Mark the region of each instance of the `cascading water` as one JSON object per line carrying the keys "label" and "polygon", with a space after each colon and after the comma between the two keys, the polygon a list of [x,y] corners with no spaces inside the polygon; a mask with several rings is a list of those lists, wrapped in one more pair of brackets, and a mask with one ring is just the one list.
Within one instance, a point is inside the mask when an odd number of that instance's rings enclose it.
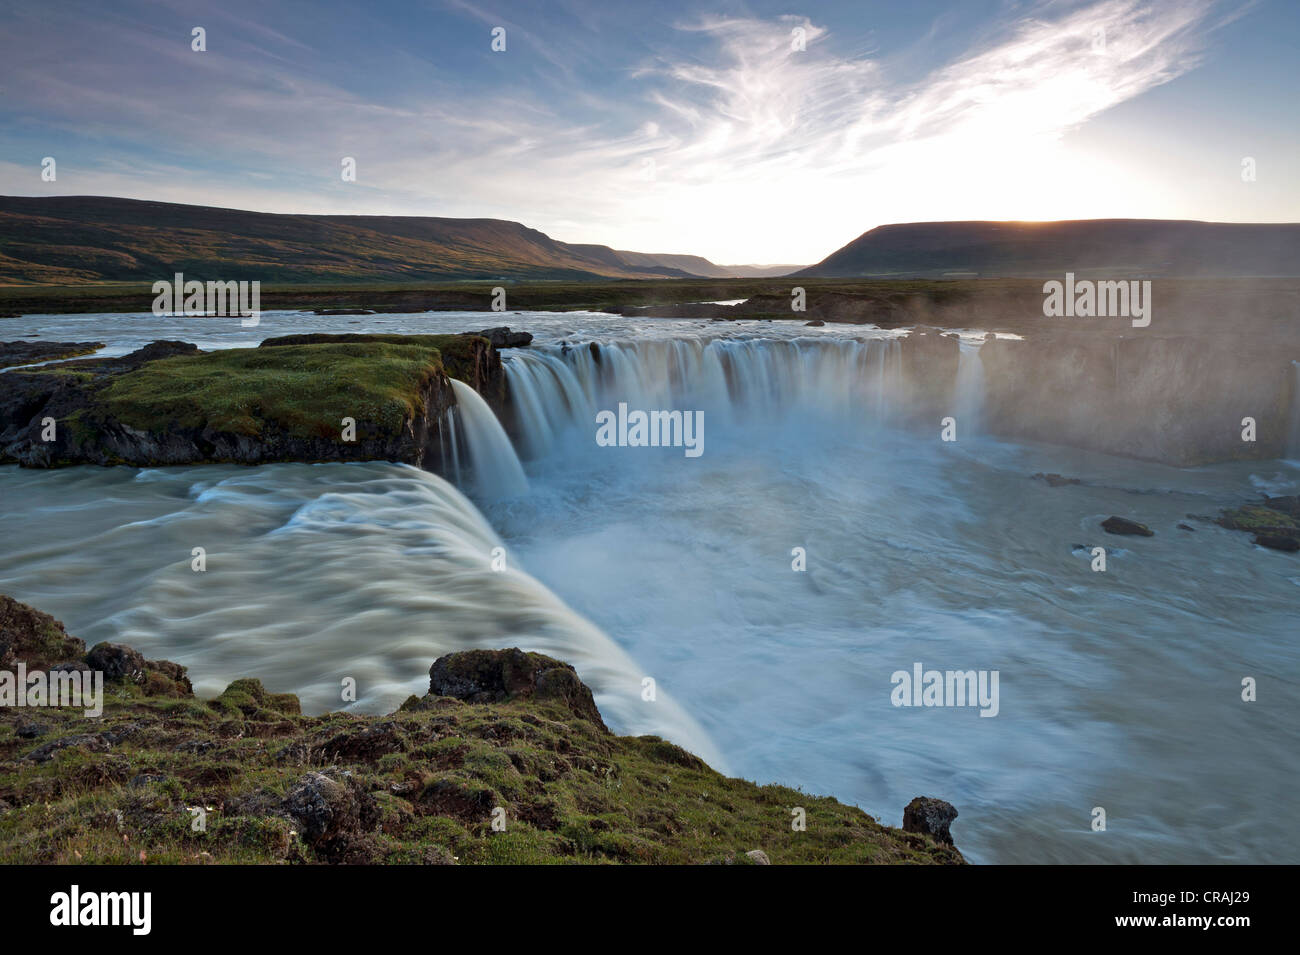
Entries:
{"label": "cascading water", "polygon": [[979,353],[981,342],[961,339],[958,367],[954,389],[954,401],[959,433],[966,436],[978,434],[981,428],[985,391],[983,363]]}
{"label": "cascading water", "polygon": [[[473,472],[473,485],[478,492],[488,498],[495,499],[518,496],[527,492],[528,483],[521,464],[507,435],[491,409],[472,387],[452,378],[451,385],[457,401],[453,442],[457,431],[463,432]],[[457,472],[462,467],[453,443]]]}
{"label": "cascading water", "polygon": [[[509,356],[506,362],[510,398],[527,458],[543,457],[567,429],[577,428],[588,436],[597,410],[612,409],[621,401],[637,409],[700,409],[728,424],[752,420],[772,421],[808,414],[886,425],[898,416],[903,351],[897,338],[865,340],[684,339],[625,342],[588,346],[542,346]],[[981,381],[972,381],[972,388],[982,387]]]}
{"label": "cascading water", "polygon": [[[340,679],[356,678],[361,711],[384,712],[426,687],[429,662],[454,648],[522,646],[574,663],[615,732],[657,733],[747,778],[833,794],[896,824],[903,804],[923,792],[961,807],[952,835],[971,862],[1293,863],[1300,837],[1273,819],[1300,816],[1300,689],[1293,642],[1298,575],[1288,555],[1256,553],[1249,537],[1206,524],[1191,535],[1177,525],[1240,498],[1243,485],[1293,495],[1296,470],[1247,461],[1178,469],[1048,445],[938,440],[938,427],[895,428],[921,398],[962,420],[978,414],[975,353],[942,356],[952,380],[921,389],[894,332],[864,327],[821,328],[528,313],[510,320],[539,337],[530,349],[506,351],[510,423],[529,468],[528,493],[496,508],[474,477],[519,476],[518,463],[488,408],[462,385],[435,452],[488,509],[485,515],[440,477],[389,462],[143,469],[0,470],[0,515],[8,534],[0,555],[0,590],[57,616],[90,644],[105,639],[188,665],[201,695],[214,695],[236,676],[260,676],[269,689],[299,693],[309,712],[338,707]],[[159,337],[191,340],[206,348],[254,345],[240,325],[142,314],[125,323],[77,315],[40,317],[36,328],[47,340],[105,340],[117,356]],[[598,447],[593,415],[622,401],[645,408],[707,410],[708,451],[696,459],[672,449]],[[896,708],[890,674],[914,665],[1000,671],[1003,703],[995,720],[968,708]],[[355,330],[350,318],[267,312],[257,334]],[[481,315],[378,316],[374,331],[461,332]],[[1206,688],[1237,685],[1243,672],[1268,676],[1271,720]],[[1157,530],[1151,539],[1106,539],[1098,523],[1128,513]],[[1300,365],[1295,365],[1289,455],[1300,460]],[[1100,793],[1120,824],[1100,838],[1088,826]],[[1081,544],[1109,543],[1109,573],[1095,573]],[[1067,473],[1082,483],[1054,489],[1030,474]],[[191,572],[191,549],[207,548],[208,572]]]}
{"label": "cascading water", "polygon": [[1287,459],[1294,461],[1300,461],[1300,361],[1291,361],[1293,372],[1293,379],[1288,440],[1286,448]]}

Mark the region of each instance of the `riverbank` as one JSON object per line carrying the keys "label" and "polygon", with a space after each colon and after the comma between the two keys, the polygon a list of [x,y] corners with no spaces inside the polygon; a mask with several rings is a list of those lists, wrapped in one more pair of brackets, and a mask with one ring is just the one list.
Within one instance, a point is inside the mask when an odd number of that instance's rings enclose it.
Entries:
{"label": "riverbank", "polygon": [[[430,689],[384,717],[337,712],[303,716],[296,696],[268,691],[256,678],[236,680],[212,701],[195,698],[184,667],[147,659],[128,647],[101,644],[89,650],[50,616],[0,595],[0,671],[103,671],[106,681],[102,716],[88,717],[78,708],[0,706],[0,864],[410,863],[425,864],[647,863],[652,864],[962,863],[960,851],[930,835],[886,827],[855,807],[788,788],[726,778],[686,751],[655,736],[627,737],[609,733],[587,687],[568,665],[534,652],[475,650],[444,655],[430,667]],[[949,819],[942,807],[926,802],[908,814],[911,827],[946,832]]]}

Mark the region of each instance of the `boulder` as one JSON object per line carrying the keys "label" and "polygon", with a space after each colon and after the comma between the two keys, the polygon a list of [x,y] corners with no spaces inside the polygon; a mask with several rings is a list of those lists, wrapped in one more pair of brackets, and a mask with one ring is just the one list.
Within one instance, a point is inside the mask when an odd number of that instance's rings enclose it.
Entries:
{"label": "boulder", "polygon": [[603,731],[609,732],[595,704],[591,691],[578,677],[572,666],[537,653],[526,653],[516,647],[505,650],[475,650],[452,653],[438,658],[430,668],[430,695],[451,697],[471,703],[497,703],[520,699],[559,702],[576,716],[591,722]]}
{"label": "boulder", "polygon": [[903,819],[903,831],[929,835],[941,844],[954,845],[949,829],[952,822],[958,815],[956,808],[948,802],[933,797],[916,797],[905,807]]}
{"label": "boulder", "polygon": [[119,681],[126,680],[139,681],[143,676],[146,667],[143,655],[130,647],[102,642],[93,647],[86,656],[86,663],[90,670],[103,672],[106,681]]}
{"label": "boulder", "polygon": [[1138,535],[1148,537],[1155,535],[1146,525],[1128,519],[1116,516],[1111,516],[1101,523],[1101,527],[1108,533],[1120,535]]}

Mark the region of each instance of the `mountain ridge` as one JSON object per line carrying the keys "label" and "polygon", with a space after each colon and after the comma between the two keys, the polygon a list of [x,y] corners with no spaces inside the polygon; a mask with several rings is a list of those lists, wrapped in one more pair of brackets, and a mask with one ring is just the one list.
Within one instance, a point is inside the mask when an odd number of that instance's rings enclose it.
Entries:
{"label": "mountain ridge", "polygon": [[[218,207],[96,196],[21,197],[0,195],[0,283],[12,285],[156,280],[180,271],[197,280],[254,278],[270,282],[404,281],[463,279],[614,279],[711,277],[720,268],[700,257],[619,252],[605,245],[565,243],[519,222],[489,218],[264,213]],[[675,268],[674,260],[689,262],[708,275]]]}
{"label": "mountain ridge", "polygon": [[995,220],[900,223],[875,226],[816,264],[793,274],[797,277],[849,278],[854,277],[968,277],[1033,278],[1070,272],[1121,277],[1286,277],[1300,275],[1300,223],[1220,223],[1191,220],[1139,219],[1079,219],[1038,222]]}

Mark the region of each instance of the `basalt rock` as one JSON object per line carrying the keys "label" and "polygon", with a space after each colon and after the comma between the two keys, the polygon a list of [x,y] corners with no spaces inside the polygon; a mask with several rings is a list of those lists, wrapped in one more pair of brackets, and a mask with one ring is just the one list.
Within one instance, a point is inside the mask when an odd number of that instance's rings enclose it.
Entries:
{"label": "basalt rock", "polygon": [[903,819],[903,831],[929,835],[942,844],[953,845],[953,840],[949,830],[950,824],[958,817],[958,811],[953,805],[945,801],[930,797],[916,797],[905,807]]}
{"label": "basalt rock", "polygon": [[57,360],[91,353],[106,346],[103,342],[57,342],[40,340],[36,341],[23,341],[0,341],[0,368]]}
{"label": "basalt rock", "polygon": [[439,657],[430,668],[430,695],[452,697],[472,703],[496,703],[534,698],[538,700],[559,702],[575,714],[608,732],[594,701],[591,691],[578,677],[572,666],[537,653],[526,653],[516,647],[506,650],[475,650],[458,652]]}
{"label": "basalt rock", "polygon": [[136,680],[144,673],[145,663],[143,655],[129,647],[102,642],[94,646],[86,656],[86,662],[90,669],[102,671],[107,681]]}
{"label": "basalt rock", "polygon": [[1101,527],[1108,533],[1120,535],[1136,535],[1150,537],[1155,535],[1146,525],[1128,519],[1112,515],[1101,523]]}
{"label": "basalt rock", "polygon": [[496,349],[519,347],[527,347],[534,338],[530,333],[519,331],[514,331],[507,326],[502,326],[474,332],[465,332],[460,334],[486,338]]}

